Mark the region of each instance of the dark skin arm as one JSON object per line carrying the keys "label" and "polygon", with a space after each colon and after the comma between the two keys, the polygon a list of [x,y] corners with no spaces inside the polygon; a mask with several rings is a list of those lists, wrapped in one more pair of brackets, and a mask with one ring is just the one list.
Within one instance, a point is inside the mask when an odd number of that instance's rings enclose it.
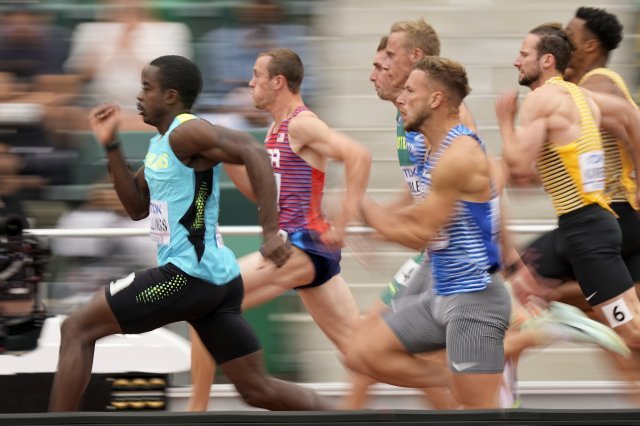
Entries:
{"label": "dark skin arm", "polygon": [[285,263],[290,254],[290,245],[283,246],[281,238],[278,234],[277,190],[269,155],[262,145],[248,133],[237,131],[220,126],[215,126],[204,120],[190,120],[177,127],[170,135],[170,142],[175,154],[185,162],[196,170],[204,170],[220,162],[245,166],[258,206],[259,220],[263,230],[264,245],[261,250],[263,255],[272,260],[279,266]]}
{"label": "dark skin arm", "polygon": [[[144,166],[134,173],[129,167],[120,148],[106,153],[110,170],[116,191],[129,216],[134,220],[140,220],[148,217],[150,197],[149,190],[144,175]],[[105,104],[94,109],[90,115],[90,124],[96,138],[101,145],[105,146],[117,140],[116,136],[120,118],[120,108],[113,104]]]}
{"label": "dark skin arm", "polygon": [[[186,165],[197,171],[205,170],[221,162],[246,166],[253,189],[257,199],[260,223],[263,228],[263,241],[262,254],[280,267],[288,260],[291,250],[290,244],[282,240],[278,233],[278,219],[275,181],[269,157],[265,149],[250,134],[212,125],[204,120],[194,119],[185,122],[171,132],[169,141],[176,156]],[[134,175],[130,172],[120,150],[107,153],[114,177],[115,187],[121,200],[132,218],[143,218],[148,215],[149,193],[142,169]],[[115,113],[114,106],[99,107],[92,115],[92,127],[94,118],[98,122],[106,114],[102,119],[117,121],[117,117],[107,117]],[[97,138],[104,145],[115,139],[116,124],[111,133],[99,130],[101,126],[93,126]]]}

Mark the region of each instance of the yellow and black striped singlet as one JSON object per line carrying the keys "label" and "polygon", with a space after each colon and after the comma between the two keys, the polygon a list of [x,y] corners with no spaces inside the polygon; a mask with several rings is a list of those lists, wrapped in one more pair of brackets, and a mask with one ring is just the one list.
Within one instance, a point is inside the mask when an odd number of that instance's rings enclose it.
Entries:
{"label": "yellow and black striped singlet", "polygon": [[563,146],[556,145],[551,141],[546,142],[537,160],[537,166],[544,189],[549,195],[557,215],[559,216],[585,206],[596,203],[609,210],[608,200],[604,192],[604,157],[601,137],[596,123],[588,103],[581,89],[573,83],[566,82],[559,77],[553,77],[545,83],[561,86],[568,90],[578,108],[581,125],[581,132],[579,138]]}
{"label": "yellow and black striped singlet", "polygon": [[[612,202],[628,202],[632,205],[635,205],[636,191],[636,182],[634,176],[634,165],[623,142],[617,140],[608,132],[601,130],[602,140],[605,157],[605,180],[606,185],[605,192]],[[584,75],[578,84],[582,86],[585,81],[592,76],[597,75],[602,75],[610,78],[615,85],[622,91],[631,104],[637,107],[624,81],[618,73],[606,68],[597,68],[590,71]]]}

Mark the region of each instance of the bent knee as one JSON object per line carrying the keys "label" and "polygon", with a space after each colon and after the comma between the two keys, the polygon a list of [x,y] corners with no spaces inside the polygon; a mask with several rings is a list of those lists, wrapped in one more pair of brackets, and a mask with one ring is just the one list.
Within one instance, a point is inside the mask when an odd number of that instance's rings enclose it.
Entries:
{"label": "bent knee", "polygon": [[83,332],[83,328],[77,318],[72,315],[64,320],[61,325],[60,329],[61,335],[61,339],[66,340],[71,338],[75,339],[79,339],[83,340],[87,338],[86,333]]}
{"label": "bent knee", "polygon": [[261,408],[271,409],[271,406],[278,398],[274,387],[270,385],[269,380],[260,381],[249,385],[236,385],[236,389],[244,401],[249,405]]}

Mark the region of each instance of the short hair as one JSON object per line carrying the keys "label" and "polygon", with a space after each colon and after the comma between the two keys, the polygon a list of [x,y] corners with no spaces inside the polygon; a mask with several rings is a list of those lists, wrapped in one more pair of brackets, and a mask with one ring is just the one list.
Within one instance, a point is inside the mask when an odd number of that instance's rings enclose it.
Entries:
{"label": "short hair", "polygon": [[167,55],[156,58],[149,64],[159,69],[159,78],[160,84],[163,89],[175,89],[180,95],[184,106],[190,109],[193,105],[202,88],[202,77],[198,66],[190,60],[182,56],[174,55]]}
{"label": "short hair", "polygon": [[579,7],[576,12],[575,17],[585,21],[585,26],[598,40],[607,53],[617,48],[623,37],[622,33],[623,27],[616,16],[601,8],[585,7]]}
{"label": "short hair", "polygon": [[407,51],[415,48],[419,48],[427,55],[440,55],[440,41],[436,32],[433,27],[424,20],[424,18],[407,21],[398,21],[391,25],[390,33],[399,32],[403,32],[406,34],[404,47]]}
{"label": "short hair", "polygon": [[471,90],[468,81],[466,70],[461,64],[453,60],[447,58],[436,56],[425,56],[416,62],[413,67],[414,70],[421,70],[445,86],[450,91],[449,96],[452,100],[458,104],[468,95]]}
{"label": "short hair", "polygon": [[540,25],[531,30],[530,33],[536,35],[540,38],[537,48],[538,57],[545,54],[550,54],[554,56],[557,70],[564,73],[570,61],[574,47],[561,24],[553,22]]}
{"label": "short hair", "polygon": [[380,38],[379,43],[377,47],[376,52],[379,52],[385,49],[386,49],[388,41],[388,37],[389,36],[385,35]]}
{"label": "short hair", "polygon": [[304,75],[304,67],[299,55],[292,50],[287,48],[274,48],[260,53],[257,57],[268,56],[272,58],[268,65],[268,69],[269,77],[273,77],[281,74],[285,78],[288,87],[291,92],[295,94],[299,93]]}

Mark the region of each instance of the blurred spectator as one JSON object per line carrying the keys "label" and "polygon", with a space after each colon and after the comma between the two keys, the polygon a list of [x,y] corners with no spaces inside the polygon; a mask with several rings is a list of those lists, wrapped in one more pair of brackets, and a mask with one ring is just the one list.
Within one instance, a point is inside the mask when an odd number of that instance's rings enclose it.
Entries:
{"label": "blurred spectator", "polygon": [[263,128],[267,127],[270,121],[270,117],[268,113],[264,111],[256,109],[253,103],[250,87],[243,85],[234,88],[227,92],[219,103],[213,104],[200,104],[197,110],[199,116],[206,119],[215,124],[236,129],[247,130],[254,128]]}
{"label": "blurred spectator", "polygon": [[71,104],[77,92],[77,77],[64,74],[63,65],[69,53],[71,32],[51,23],[51,15],[33,1],[14,1],[4,7],[5,12],[0,18],[0,109],[0,155],[2,159],[0,193],[5,211],[14,212],[24,217],[31,212],[24,212],[25,201],[42,198],[41,188],[48,184],[65,184],[69,182],[69,169],[76,157],[75,152],[70,151],[60,136],[66,114],[61,115],[58,109]]}
{"label": "blurred spectator", "polygon": [[[310,33],[309,27],[288,22],[286,10],[281,3],[271,0],[249,0],[234,7],[233,12],[234,20],[223,27],[212,30],[204,34],[197,44],[198,63],[202,70],[204,79],[204,89],[198,106],[204,108],[221,108],[227,114],[234,113],[244,117],[253,128],[263,125],[250,124],[258,119],[262,122],[261,115],[256,116],[253,110],[247,117],[248,109],[243,105],[238,109],[230,102],[237,97],[238,92],[226,97],[229,92],[234,91],[239,87],[246,87],[252,76],[253,65],[259,53],[274,47],[289,47],[299,54],[306,66],[306,70],[311,69],[313,62],[307,44],[307,38]],[[302,91],[306,99],[311,99],[312,79],[305,75]]]}
{"label": "blurred spectator", "polygon": [[[57,313],[63,313],[81,303],[86,303],[96,290],[112,280],[117,279],[133,271],[147,268],[156,264],[156,255],[155,246],[146,235],[138,237],[67,237],[54,239],[51,246],[53,256],[52,281],[48,292],[49,298],[49,306]],[[78,208],[64,213],[58,221],[57,228],[66,229],[99,228],[137,228],[148,229],[148,221],[132,221],[126,213],[112,185],[103,183],[94,185],[85,203]],[[109,266],[105,265],[105,259],[109,259]]]}
{"label": "blurred spectator", "polygon": [[44,74],[62,74],[64,61],[68,58],[70,42],[70,33],[67,29],[53,25],[49,21],[49,15],[40,9],[18,4],[3,14],[0,21],[0,72],[11,73],[20,82],[30,82],[36,76]]}
{"label": "blurred spectator", "polygon": [[192,57],[190,29],[183,23],[158,21],[154,15],[154,10],[143,0],[103,0],[98,9],[98,22],[88,22],[79,24],[73,33],[71,55],[66,64],[67,69],[80,75],[86,85],[86,93],[92,98],[88,100],[88,107],[107,101],[117,102],[123,109],[123,130],[151,130],[139,117],[136,108],[136,95],[140,89],[140,74],[143,66],[158,56],[170,54]]}
{"label": "blurred spectator", "polygon": [[10,147],[0,143],[0,216],[16,215],[22,218],[26,217],[22,201],[24,194],[24,190],[39,188],[44,185],[45,182],[43,178],[37,175],[23,175],[24,161],[18,156],[10,153]]}

